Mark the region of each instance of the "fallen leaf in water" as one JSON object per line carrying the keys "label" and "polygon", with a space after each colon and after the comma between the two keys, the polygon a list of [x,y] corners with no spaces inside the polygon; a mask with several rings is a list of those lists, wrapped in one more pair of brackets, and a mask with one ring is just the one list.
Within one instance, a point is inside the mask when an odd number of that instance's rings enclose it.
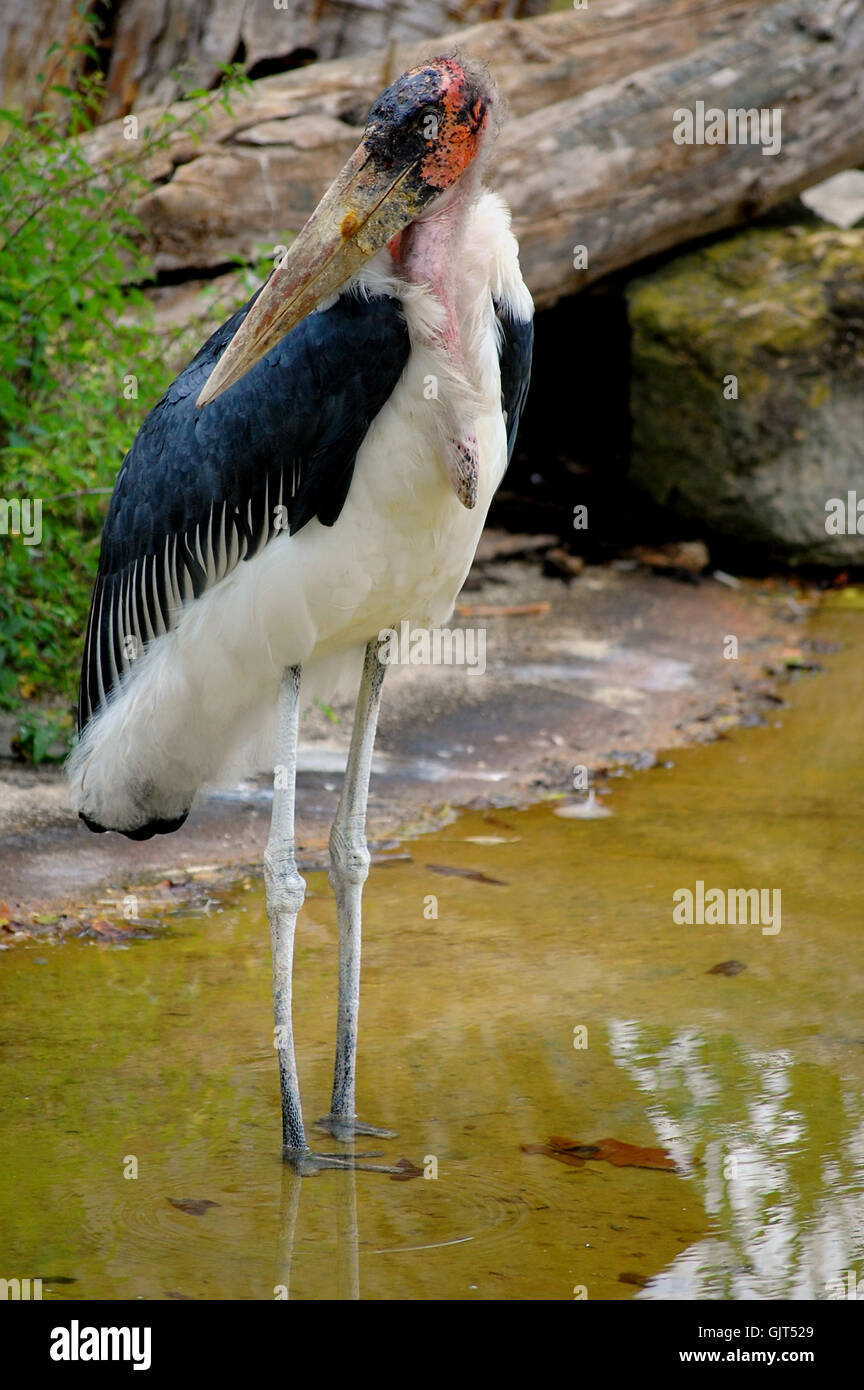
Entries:
{"label": "fallen leaf in water", "polygon": [[647,1286],[649,1282],[649,1278],[636,1272],[621,1272],[618,1277],[618,1281],[625,1284],[635,1285],[636,1287],[643,1288]]}
{"label": "fallen leaf in water", "polygon": [[429,870],[444,876],[456,876],[466,878],[473,881],[499,886],[508,886],[504,881],[491,877],[480,871],[452,866],[431,864],[424,866]]}
{"label": "fallen leaf in water", "polygon": [[171,1205],[187,1214],[203,1217],[210,1208],[221,1206],[218,1202],[207,1199],[193,1199],[189,1198],[175,1199],[168,1198]]}
{"label": "fallen leaf in water", "polygon": [[632,1166],[673,1171],[677,1171],[677,1164],[665,1148],[648,1148],[609,1138],[586,1144],[552,1135],[549,1142],[557,1148],[574,1148],[583,1158],[609,1162],[616,1166]]}
{"label": "fallen leaf in water", "polygon": [[718,963],[707,971],[706,973],[713,975],[735,976],[747,968],[744,962],[733,959]]}
{"label": "fallen leaf in water", "polygon": [[636,1167],[678,1172],[676,1163],[667,1150],[660,1148],[653,1149],[634,1145],[613,1139],[604,1139],[591,1144],[552,1135],[545,1145],[521,1145],[523,1152],[544,1154],[570,1166],[581,1166],[586,1160],[606,1161],[616,1166]]}
{"label": "fallen leaf in water", "polygon": [[99,940],[112,943],[123,942],[149,935],[144,929],[148,925],[159,925],[151,919],[137,919],[133,922],[124,923],[112,922],[102,918],[95,918],[85,929],[83,935],[95,935]]}
{"label": "fallen leaf in water", "polygon": [[414,1178],[423,1177],[424,1173],[424,1169],[416,1166],[412,1161],[406,1158],[399,1159],[395,1166],[403,1170],[397,1174],[391,1174],[391,1181],[407,1181]]}
{"label": "fallen leaf in water", "polygon": [[551,1144],[524,1144],[520,1146],[523,1152],[534,1155],[539,1154],[548,1156],[570,1166],[577,1167],[584,1167],[584,1159],[571,1152],[563,1151],[555,1147]]}

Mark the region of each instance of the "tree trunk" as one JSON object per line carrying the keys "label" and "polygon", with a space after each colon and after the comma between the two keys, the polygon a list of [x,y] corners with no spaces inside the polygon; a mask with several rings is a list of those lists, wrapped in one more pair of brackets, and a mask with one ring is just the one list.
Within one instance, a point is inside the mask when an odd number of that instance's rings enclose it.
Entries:
{"label": "tree trunk", "polygon": [[[242,61],[255,77],[290,70],[310,62],[347,56],[395,43],[428,40],[457,25],[547,12],[551,0],[463,0],[456,6],[449,0],[274,0],[109,0],[100,7],[105,58],[105,119],[177,100],[183,90],[217,85],[221,64]],[[40,98],[37,73],[50,71],[54,81],[73,86],[87,59],[69,48],[86,37],[76,0],[0,0],[0,107],[29,106]],[[45,55],[52,43],[65,50],[61,65]]]}
{"label": "tree trunk", "polygon": [[[615,0],[607,5],[593,0],[588,9],[479,25],[433,44],[399,46],[308,67],[255,82],[250,96],[235,101],[233,118],[219,110],[200,146],[179,135],[170,158],[158,159],[153,171],[162,181],[140,205],[160,270],[215,267],[282,241],[303,222],[359,137],[366,111],[380,89],[419,57],[457,42],[460,52],[487,60],[510,107],[491,180],[512,206],[526,277],[539,304],[546,305],[613,270],[705,234],[738,225],[838,170],[864,161],[864,7],[856,0],[777,0]],[[781,148],[770,155],[758,144],[678,144],[673,137],[681,107],[692,111],[700,101],[707,107],[780,111]],[[114,124],[100,129],[88,140],[93,154],[106,159],[125,145]]]}

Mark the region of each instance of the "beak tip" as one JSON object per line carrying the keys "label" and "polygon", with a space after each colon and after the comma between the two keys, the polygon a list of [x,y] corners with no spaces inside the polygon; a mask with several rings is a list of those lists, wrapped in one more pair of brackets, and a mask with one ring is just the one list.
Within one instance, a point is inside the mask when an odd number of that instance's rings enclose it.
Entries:
{"label": "beak tip", "polygon": [[204,408],[221,395],[231,382],[219,381],[218,365],[209,375],[196,400],[196,408]]}

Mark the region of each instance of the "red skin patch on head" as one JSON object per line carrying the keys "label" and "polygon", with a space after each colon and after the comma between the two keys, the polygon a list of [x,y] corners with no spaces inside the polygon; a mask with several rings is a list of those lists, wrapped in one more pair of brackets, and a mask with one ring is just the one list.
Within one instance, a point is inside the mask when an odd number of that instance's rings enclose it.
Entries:
{"label": "red skin patch on head", "polygon": [[456,74],[443,93],[444,117],[436,138],[421,166],[422,176],[431,187],[443,189],[449,187],[460,178],[476,155],[487,121],[487,116],[479,99],[471,110],[472,122],[458,119],[465,105],[465,77],[458,65],[448,62],[447,67]]}

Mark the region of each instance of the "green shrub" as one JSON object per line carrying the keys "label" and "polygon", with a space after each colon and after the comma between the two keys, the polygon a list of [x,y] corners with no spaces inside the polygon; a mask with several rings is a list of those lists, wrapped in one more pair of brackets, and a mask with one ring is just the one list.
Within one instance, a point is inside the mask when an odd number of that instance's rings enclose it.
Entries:
{"label": "green shrub", "polygon": [[[100,531],[115,474],[147,409],[158,399],[181,363],[164,335],[155,334],[151,311],[140,287],[153,279],[152,263],[142,247],[142,226],[132,210],[147,187],[146,164],[181,125],[196,137],[204,130],[214,101],[230,109],[230,95],[247,81],[237,67],[223,69],[224,83],[215,93],[190,92],[178,109],[163,112],[151,127],[142,125],[123,156],[106,165],[91,165],[80,136],[91,129],[103,99],[100,78],[83,78],[75,91],[56,85],[47,90],[66,107],[62,118],[46,104],[33,114],[0,109],[0,126],[8,131],[0,152],[0,498],[0,528],[0,576],[0,709],[19,715],[18,751],[39,762],[58,731],[71,736],[82,642],[98,556]],[[30,501],[30,534],[12,534],[23,501]],[[41,540],[36,525],[36,502],[41,504]]]}

